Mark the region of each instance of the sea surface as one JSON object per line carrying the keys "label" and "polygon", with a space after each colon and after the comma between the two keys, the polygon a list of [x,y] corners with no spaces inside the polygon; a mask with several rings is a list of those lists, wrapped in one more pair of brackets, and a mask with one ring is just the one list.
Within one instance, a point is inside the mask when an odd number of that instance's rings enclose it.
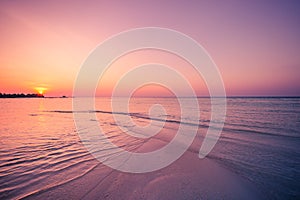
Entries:
{"label": "sea surface", "polygon": [[[0,199],[17,199],[27,197],[38,192],[45,191],[64,184],[83,176],[100,164],[86,149],[82,143],[75,127],[72,108],[72,98],[39,98],[33,99],[17,98],[15,99],[0,99]],[[207,157],[212,160],[255,185],[267,199],[300,199],[300,98],[232,98],[227,98],[227,115],[222,134],[217,144]],[[152,118],[160,123],[166,119],[164,127],[165,131],[158,136],[165,140],[170,140],[176,133],[176,129],[181,122],[185,122],[186,130],[189,131],[188,126],[199,126],[199,130],[195,140],[202,140],[210,123],[211,112],[210,110],[211,104],[218,103],[217,99],[210,103],[210,98],[198,98],[200,110],[200,122],[195,116],[195,108],[191,106],[189,98],[183,98],[183,105],[190,113],[188,117],[182,118],[178,101],[174,98],[131,98],[129,106],[129,113],[118,112],[118,107],[112,112],[110,98],[95,98],[95,109],[86,111],[95,113],[98,119],[99,125],[111,141],[129,151],[139,152],[139,146],[148,141],[127,135],[124,131],[128,126],[128,121],[114,122],[114,115],[127,115],[131,117],[133,122],[141,126],[146,126]],[[165,113],[153,112],[150,119],[149,110],[153,104],[159,104],[164,107]],[[196,153],[198,153],[201,143],[195,142],[191,148]],[[153,149],[147,149],[150,151],[160,147],[153,144]],[[89,127],[84,131],[89,131]]]}

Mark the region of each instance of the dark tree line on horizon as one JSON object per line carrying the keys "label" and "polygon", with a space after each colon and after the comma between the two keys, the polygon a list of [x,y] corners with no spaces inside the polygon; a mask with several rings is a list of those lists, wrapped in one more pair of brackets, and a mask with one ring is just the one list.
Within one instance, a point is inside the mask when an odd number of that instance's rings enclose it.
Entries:
{"label": "dark tree line on horizon", "polygon": [[12,94],[0,93],[0,98],[42,98],[45,96],[41,94],[33,94],[35,93],[30,94],[26,94],[22,93],[18,94],[16,93]]}

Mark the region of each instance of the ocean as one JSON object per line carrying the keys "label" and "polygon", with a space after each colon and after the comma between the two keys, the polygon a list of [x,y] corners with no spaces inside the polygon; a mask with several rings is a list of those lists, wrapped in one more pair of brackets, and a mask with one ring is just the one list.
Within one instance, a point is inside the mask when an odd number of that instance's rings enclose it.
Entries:
{"label": "ocean", "polygon": [[[14,99],[0,99],[0,199],[8,199],[33,198],[36,193],[44,193],[54,188],[58,188],[88,174],[101,164],[88,151],[82,143],[75,127],[72,108],[72,98],[37,98],[33,99],[18,98]],[[265,199],[300,199],[300,193],[300,98],[268,97],[229,97],[227,101],[227,110],[226,119],[221,136],[212,151],[207,155],[207,159],[230,171],[256,187],[261,193]],[[183,98],[185,109],[189,111],[188,117],[182,118],[179,104],[176,98],[131,98],[129,106],[129,113],[118,112],[119,107],[112,111],[110,98],[95,98],[95,110],[87,110],[96,114],[99,125],[110,140],[115,144],[129,151],[137,152],[152,151],[164,145],[152,141],[148,144],[148,140],[127,135],[125,130],[132,124],[127,121],[115,122],[114,115],[128,115],[132,121],[140,126],[147,126],[151,120],[164,123],[163,129],[156,137],[163,141],[170,141],[175,135],[180,123],[184,122],[185,131],[189,132],[189,126],[198,126],[198,133],[188,151],[198,154],[204,136],[210,123],[211,111],[211,103],[209,98],[198,98],[200,113],[200,121],[195,116],[195,108],[191,106],[189,98]],[[149,118],[149,109],[156,104],[163,106],[165,114],[154,110]],[[146,143],[149,148],[139,148]],[[93,127],[86,127],[87,131]]]}

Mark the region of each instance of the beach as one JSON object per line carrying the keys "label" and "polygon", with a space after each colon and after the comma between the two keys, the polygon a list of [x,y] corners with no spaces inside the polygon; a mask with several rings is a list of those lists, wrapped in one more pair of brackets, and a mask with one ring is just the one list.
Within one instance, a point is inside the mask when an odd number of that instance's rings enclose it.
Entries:
{"label": "beach", "polygon": [[200,160],[195,153],[188,152],[172,165],[159,171],[145,174],[141,174],[121,173],[115,170],[110,169],[100,164],[95,168],[83,176],[79,178],[62,185],[29,195],[27,199],[264,199],[259,190],[253,185],[244,179],[208,159]]}
{"label": "beach", "polygon": [[1,0],[0,5],[0,194],[0,200],[17,200],[21,199],[40,200],[130,200],[134,199],[149,200],[220,200],[300,200],[300,55],[300,1],[293,0],[269,1],[104,1],[44,1]]}
{"label": "beach", "polygon": [[[84,146],[79,136],[74,123],[71,98],[45,98],[41,99],[1,99],[1,109],[5,112],[1,114],[0,199],[178,199],[291,199],[299,197],[299,153],[300,135],[299,130],[300,98],[227,98],[228,105],[226,122],[219,140],[211,152],[203,159],[199,159],[199,150],[209,125],[210,109],[210,104],[209,98],[198,98],[201,111],[201,116],[197,135],[185,153],[178,159],[171,164],[159,170],[145,173],[126,173],[110,168],[93,157]],[[146,140],[127,135],[119,126],[126,128],[127,122],[116,125],[113,121],[113,115],[109,107],[105,107],[112,100],[108,98],[96,98],[96,107],[94,112],[97,116],[99,123],[111,141],[129,151],[140,152],[149,152],[163,147],[169,143],[175,135],[181,121],[186,123],[182,126],[187,133],[195,122],[192,108],[188,119],[180,119],[176,105],[176,99],[168,98],[136,98],[132,100],[130,110],[133,121],[140,125],[149,124],[148,111],[152,104],[159,103],[164,106],[169,116],[161,116],[155,113],[153,119],[160,122],[164,118],[168,119],[163,128],[159,133]],[[86,127],[88,132],[92,127]]]}

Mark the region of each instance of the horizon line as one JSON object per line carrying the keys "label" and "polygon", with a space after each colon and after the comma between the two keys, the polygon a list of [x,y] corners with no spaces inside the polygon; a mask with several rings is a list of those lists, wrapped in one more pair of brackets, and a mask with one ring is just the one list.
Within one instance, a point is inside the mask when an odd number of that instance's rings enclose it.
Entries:
{"label": "horizon line", "polygon": [[[226,96],[196,96],[196,98],[300,98],[300,95],[248,95],[230,95]],[[129,98],[194,98],[191,96],[178,96],[180,97],[172,96],[135,96]],[[93,96],[65,96],[68,98],[93,98]],[[112,96],[94,96],[94,98],[112,98]],[[63,96],[45,96],[45,98],[60,98]],[[128,96],[114,96],[117,98],[125,98]]]}

